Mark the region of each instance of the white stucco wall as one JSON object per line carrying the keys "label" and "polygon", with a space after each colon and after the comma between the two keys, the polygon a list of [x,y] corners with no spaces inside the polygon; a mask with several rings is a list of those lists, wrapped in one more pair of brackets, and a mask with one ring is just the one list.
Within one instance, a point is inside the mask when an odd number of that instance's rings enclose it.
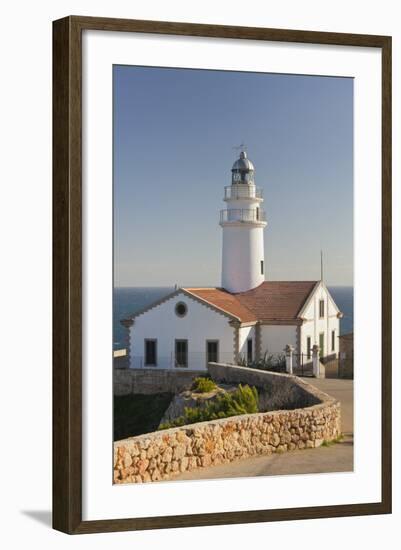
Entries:
{"label": "white stucco wall", "polygon": [[261,325],[261,357],[267,352],[273,354],[281,354],[286,346],[287,345],[291,345],[296,349],[297,330],[297,326],[268,325]]}
{"label": "white stucco wall", "polygon": [[[302,313],[302,316],[305,320],[301,328],[300,340],[301,344],[301,352],[307,353],[307,337],[311,337],[311,345],[319,345],[319,334],[324,333],[324,350],[321,350],[321,355],[324,356],[338,353],[339,349],[340,320],[337,316],[339,311],[326,286],[322,283],[317,289]],[[325,305],[324,318],[319,318],[319,300],[324,300]],[[332,349],[331,340],[331,332],[335,330],[334,344],[334,349]]]}
{"label": "white stucco wall", "polygon": [[[219,340],[219,361],[233,362],[234,340],[234,329],[229,324],[230,319],[189,297],[182,292],[156,307],[134,318],[134,323],[130,330],[130,368],[138,368],[144,365],[144,339],[157,339],[157,352],[158,362],[157,367],[145,367],[149,368],[174,368],[175,339],[188,339],[188,369],[195,370],[206,370],[206,340]],[[184,302],[187,306],[187,314],[183,317],[176,316],[175,307],[178,302]]]}
{"label": "white stucco wall", "polygon": [[[265,275],[261,273],[261,263],[264,259],[263,228],[246,224],[242,225],[227,225],[223,227],[222,264],[222,286],[231,292],[239,292],[246,291],[259,285],[265,280]],[[264,266],[264,273],[266,270],[266,266]]]}
{"label": "white stucco wall", "polygon": [[239,328],[239,351],[240,357],[245,357],[247,360],[247,343],[248,339],[252,339],[253,358],[255,358],[255,326],[247,326]]}

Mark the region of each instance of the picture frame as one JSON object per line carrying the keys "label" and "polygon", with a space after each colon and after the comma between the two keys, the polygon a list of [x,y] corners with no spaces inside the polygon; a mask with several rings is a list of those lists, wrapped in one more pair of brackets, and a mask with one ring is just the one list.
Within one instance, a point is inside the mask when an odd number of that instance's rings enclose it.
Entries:
{"label": "picture frame", "polygon": [[[53,528],[65,533],[74,534],[246,523],[382,514],[391,513],[391,252],[391,37],[296,30],[240,27],[153,21],[71,16],[53,22]],[[82,199],[83,190],[82,161],[82,34],[86,30],[213,38],[305,44],[351,46],[359,48],[373,48],[381,51],[382,71],[382,125],[381,148],[382,172],[381,188],[382,198],[382,260],[381,271],[382,283],[381,446],[381,497],[379,501],[366,503],[210,513],[93,520],[83,520],[82,511],[82,416],[84,408],[82,386],[82,342],[83,338],[82,305],[83,298],[82,279],[83,250],[82,243],[83,216]]]}

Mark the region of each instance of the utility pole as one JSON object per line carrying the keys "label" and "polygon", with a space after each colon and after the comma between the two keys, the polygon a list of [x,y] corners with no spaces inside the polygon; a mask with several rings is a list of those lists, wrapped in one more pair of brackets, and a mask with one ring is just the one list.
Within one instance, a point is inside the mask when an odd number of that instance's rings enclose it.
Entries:
{"label": "utility pole", "polygon": [[321,249],[320,254],[320,261],[321,275],[321,279],[320,279],[323,283],[323,252]]}

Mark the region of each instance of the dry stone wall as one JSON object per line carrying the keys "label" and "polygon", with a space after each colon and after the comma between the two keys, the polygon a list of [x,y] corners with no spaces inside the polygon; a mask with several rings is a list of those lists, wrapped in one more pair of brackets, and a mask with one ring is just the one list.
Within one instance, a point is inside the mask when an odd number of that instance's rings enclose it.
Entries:
{"label": "dry stone wall", "polygon": [[[156,432],[126,439],[114,443],[114,482],[118,484],[125,483],[139,483],[173,479],[178,473],[229,462],[251,456],[284,452],[299,449],[319,447],[324,442],[337,438],[341,432],[341,415],[339,402],[308,384],[293,376],[257,371],[258,383],[252,382],[256,373],[251,369],[225,365],[217,365],[213,372],[216,378],[224,378],[225,382],[237,382],[268,385],[270,380],[277,388],[281,385],[288,386],[285,395],[293,384],[294,395],[302,395],[304,402],[310,402],[306,407],[289,410],[278,410],[262,413],[244,415],[185,426]],[[213,371],[213,364],[209,370]]]}
{"label": "dry stone wall", "polygon": [[150,394],[166,392],[176,393],[188,388],[192,383],[195,378],[201,375],[205,375],[205,371],[172,370],[162,369],[119,369],[115,368],[113,375],[113,389],[114,395],[143,394]]}
{"label": "dry stone wall", "polygon": [[282,409],[291,409],[302,408],[320,403],[324,398],[325,395],[315,388],[305,383],[300,379],[292,375],[277,373],[250,368],[218,363],[209,363],[208,368],[209,374],[214,381],[218,383],[243,384],[254,386],[258,389],[260,410],[268,411]]}

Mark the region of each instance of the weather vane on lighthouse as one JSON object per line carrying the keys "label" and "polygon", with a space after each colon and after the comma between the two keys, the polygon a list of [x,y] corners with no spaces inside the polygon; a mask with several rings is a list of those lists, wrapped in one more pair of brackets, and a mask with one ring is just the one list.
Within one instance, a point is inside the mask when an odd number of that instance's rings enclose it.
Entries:
{"label": "weather vane on lighthouse", "polygon": [[243,140],[238,146],[235,146],[232,148],[235,152],[236,150],[237,155],[242,151],[248,152],[247,151],[247,147]]}

